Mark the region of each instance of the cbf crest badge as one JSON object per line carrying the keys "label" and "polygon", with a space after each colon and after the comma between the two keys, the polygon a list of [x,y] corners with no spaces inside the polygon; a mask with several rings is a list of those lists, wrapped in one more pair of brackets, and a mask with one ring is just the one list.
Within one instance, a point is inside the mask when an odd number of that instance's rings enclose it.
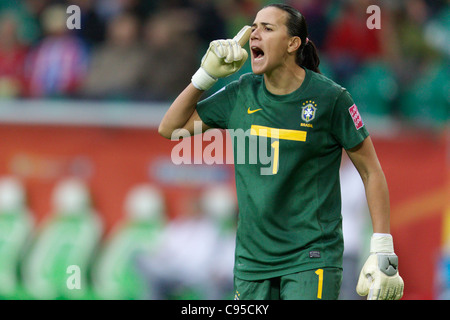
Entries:
{"label": "cbf crest badge", "polygon": [[312,121],[315,117],[317,108],[316,110],[317,105],[314,101],[308,100],[310,101],[305,101],[303,104],[302,110],[301,117],[303,121],[308,122]]}

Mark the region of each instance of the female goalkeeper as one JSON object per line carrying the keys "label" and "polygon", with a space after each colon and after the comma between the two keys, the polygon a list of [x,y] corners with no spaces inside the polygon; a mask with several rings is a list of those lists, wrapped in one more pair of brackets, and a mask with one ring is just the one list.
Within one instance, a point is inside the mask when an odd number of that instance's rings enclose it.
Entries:
{"label": "female goalkeeper", "polygon": [[[255,139],[266,146],[271,155],[272,164],[268,171],[261,170],[268,165],[261,162],[237,161],[239,143],[234,142],[235,171],[239,216],[236,243],[234,277],[236,299],[338,299],[342,275],[343,244],[339,171],[342,149],[345,149],[361,176],[365,189],[373,227],[370,255],[361,272],[357,288],[359,295],[368,295],[368,299],[400,299],[403,293],[403,282],[397,271],[398,261],[394,252],[389,219],[389,198],[387,184],[371,140],[355,104],[347,90],[319,73],[319,60],[314,44],[309,40],[305,18],[296,10],[284,4],[271,4],[259,11],[251,27],[244,27],[234,39],[213,41],[202,60],[200,69],[192,76],[192,81],[171,105],[160,124],[159,133],[168,139],[178,129],[186,129],[192,136],[195,123],[201,123],[203,132],[209,128],[240,129],[248,133],[245,138],[249,142]],[[249,56],[242,47],[249,41],[253,73],[245,74],[210,97],[199,102],[203,92],[208,89],[220,78],[228,76],[240,69]],[[252,143],[244,143],[247,160],[255,150],[249,147]]]}

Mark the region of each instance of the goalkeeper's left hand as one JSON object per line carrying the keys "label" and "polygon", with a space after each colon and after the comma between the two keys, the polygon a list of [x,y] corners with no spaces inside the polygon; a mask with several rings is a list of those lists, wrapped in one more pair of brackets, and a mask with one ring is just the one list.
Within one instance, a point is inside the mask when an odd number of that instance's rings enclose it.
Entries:
{"label": "goalkeeper's left hand", "polygon": [[375,233],[371,238],[370,255],[363,267],[359,277],[356,289],[357,293],[362,296],[368,296],[367,300],[399,300],[403,295],[404,283],[398,272],[398,257],[394,252],[392,235],[388,234],[379,234]]}

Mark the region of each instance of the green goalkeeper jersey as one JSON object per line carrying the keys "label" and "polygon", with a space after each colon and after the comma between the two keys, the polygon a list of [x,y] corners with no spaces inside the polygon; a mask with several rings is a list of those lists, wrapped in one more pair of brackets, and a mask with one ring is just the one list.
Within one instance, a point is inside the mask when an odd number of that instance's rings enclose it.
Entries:
{"label": "green goalkeeper jersey", "polygon": [[349,149],[361,143],[368,135],[356,106],[347,90],[320,74],[305,69],[306,73],[303,83],[296,91],[286,95],[274,95],[265,88],[263,75],[246,74],[198,104],[197,111],[202,121],[210,127],[228,129],[233,141],[236,188],[239,211],[234,272],[236,277],[246,280],[259,280],[315,268],[330,267],[342,267],[343,243],[339,172],[342,148]]}

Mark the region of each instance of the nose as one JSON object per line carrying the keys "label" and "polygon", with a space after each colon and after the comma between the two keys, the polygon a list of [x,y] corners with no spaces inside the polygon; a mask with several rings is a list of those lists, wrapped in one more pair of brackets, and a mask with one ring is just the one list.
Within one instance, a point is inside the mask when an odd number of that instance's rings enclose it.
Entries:
{"label": "nose", "polygon": [[250,38],[251,39],[249,40],[260,39],[259,29],[258,28],[254,28],[254,29],[251,34]]}

